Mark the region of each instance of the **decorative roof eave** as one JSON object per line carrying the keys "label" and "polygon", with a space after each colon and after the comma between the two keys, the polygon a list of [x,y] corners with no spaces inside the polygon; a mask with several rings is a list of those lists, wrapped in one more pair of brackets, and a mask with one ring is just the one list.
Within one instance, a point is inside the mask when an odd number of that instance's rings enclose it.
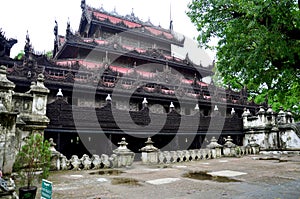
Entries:
{"label": "decorative roof eave", "polygon": [[61,47],[60,47],[59,51],[58,51],[53,59],[55,60],[59,59],[62,54],[66,48],[67,44],[68,46],[67,42],[68,44],[67,40],[66,43],[65,41]]}
{"label": "decorative roof eave", "polygon": [[213,64],[211,64],[206,67],[204,67],[200,62],[200,65],[197,64],[193,62],[190,58],[188,52],[186,55],[186,59],[185,57],[186,62],[193,66],[193,67],[198,68],[205,68],[210,71],[214,68],[214,61],[211,63]]}
{"label": "decorative roof eave", "polygon": [[106,27],[112,29],[125,32],[125,31],[130,33],[136,36],[143,36],[146,38],[151,38],[151,39],[166,43],[173,44],[178,46],[183,47],[185,38],[181,41],[177,41],[176,39],[172,39],[172,40],[162,37],[159,37],[150,33],[147,33],[145,30],[143,33],[142,28],[135,29],[131,29],[123,26],[113,24],[105,21],[101,21],[93,19],[91,23],[97,25],[101,25],[102,27]]}
{"label": "decorative roof eave", "polygon": [[[188,67],[196,69],[194,66],[190,66],[183,62],[183,63],[178,62],[174,60],[175,61],[165,59],[163,55],[159,57],[154,57],[144,54],[139,53],[135,51],[129,51],[125,49],[120,46],[116,49],[114,45],[115,44],[103,45],[103,46],[91,43],[89,44],[82,41],[78,42],[74,42],[70,40],[64,43],[62,50],[58,52],[56,58],[55,56],[55,60],[58,60],[61,56],[62,55],[64,50],[68,47],[78,47],[87,49],[91,50],[95,50],[100,52],[104,52],[109,51],[110,53],[115,54],[121,56],[127,56],[138,59],[142,59],[150,61],[156,63],[165,64],[166,62],[171,63],[172,63],[173,66],[185,69]],[[199,67],[198,70],[200,70],[202,75],[207,76],[212,75],[213,73],[209,68],[203,67]]]}

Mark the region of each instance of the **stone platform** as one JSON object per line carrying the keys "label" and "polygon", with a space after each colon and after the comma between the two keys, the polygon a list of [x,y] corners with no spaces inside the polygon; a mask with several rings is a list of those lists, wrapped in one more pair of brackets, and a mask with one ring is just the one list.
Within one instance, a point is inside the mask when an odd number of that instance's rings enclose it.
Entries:
{"label": "stone platform", "polygon": [[[53,182],[53,198],[71,198],[106,199],[110,198],[119,199],[129,198],[133,199],[148,198],[181,198],[195,199],[204,198],[280,198],[291,199],[300,197],[300,158],[299,154],[266,154],[262,155],[252,155],[239,158],[232,157],[217,159],[212,159],[194,162],[185,162],[168,165],[144,165],[140,162],[134,162],[131,168],[72,171],[66,171],[52,172],[48,180]],[[191,178],[183,177],[189,172],[193,174],[198,172],[208,174],[208,178]],[[217,178],[221,176],[225,182],[219,182]]]}

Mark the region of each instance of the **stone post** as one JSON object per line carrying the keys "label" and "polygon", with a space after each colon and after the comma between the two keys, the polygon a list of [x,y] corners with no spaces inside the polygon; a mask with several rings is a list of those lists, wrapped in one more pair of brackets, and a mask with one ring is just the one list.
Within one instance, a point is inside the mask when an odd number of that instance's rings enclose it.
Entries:
{"label": "stone post", "polygon": [[286,124],[286,114],[283,110],[283,107],[280,107],[280,110],[278,114],[278,124]]}
{"label": "stone post", "polygon": [[212,158],[220,158],[222,153],[221,153],[223,146],[217,143],[217,141],[215,137],[212,137],[210,144],[206,145],[208,146],[206,147],[210,149],[212,154]]}
{"label": "stone post", "polygon": [[127,143],[125,138],[123,137],[121,141],[121,142],[117,143],[120,145],[117,149],[113,150],[113,152],[116,156],[117,160],[117,165],[115,166],[119,168],[122,167],[127,167],[132,165],[134,158],[135,155],[134,152],[133,152],[127,148],[128,143]]}
{"label": "stone post", "polygon": [[15,149],[17,145],[17,139],[15,139],[16,135],[16,121],[18,113],[13,111],[12,96],[13,98],[13,91],[15,84],[7,79],[6,74],[7,74],[5,66],[0,66],[0,166],[3,174],[10,174],[12,171],[12,167],[15,160],[15,156],[16,154]]}
{"label": "stone post", "polygon": [[271,106],[269,106],[266,112],[268,124],[271,125],[275,125],[276,123],[275,112],[273,111]]}
{"label": "stone post", "polygon": [[248,126],[248,117],[251,116],[250,112],[245,108],[244,107],[244,111],[242,115],[243,121],[243,125],[245,130]]}
{"label": "stone post", "polygon": [[157,148],[153,146],[154,142],[152,141],[150,137],[149,136],[146,142],[145,141],[146,146],[141,148],[140,150],[142,153],[142,157],[141,157],[143,165],[144,164],[157,164],[158,162],[158,148]]}
{"label": "stone post", "polygon": [[259,152],[259,148],[260,148],[259,144],[257,144],[255,139],[254,138],[253,136],[249,141],[249,145],[251,148],[252,153],[254,154],[258,154]]}
{"label": "stone post", "polygon": [[236,146],[232,141],[234,140],[230,137],[232,136],[228,136],[227,139],[225,139],[226,142],[225,143],[223,147],[224,147],[223,154],[224,152],[224,156],[230,157],[235,155],[236,154],[235,150]]}
{"label": "stone post", "polygon": [[51,164],[50,169],[53,170],[60,170],[61,168],[61,153],[59,152],[55,149],[56,143],[54,143],[53,138],[50,138],[49,140],[51,155]]}
{"label": "stone post", "polygon": [[32,101],[32,109],[31,114],[21,114],[22,118],[22,119],[26,124],[24,128],[26,130],[32,133],[43,133],[44,129],[48,126],[49,120],[46,114],[47,96],[50,91],[44,85],[44,78],[43,74],[39,74],[36,83],[32,83],[30,87],[30,89],[27,93],[31,94],[33,98]]}
{"label": "stone post", "polygon": [[259,119],[260,117],[260,121],[264,126],[265,122],[265,111],[263,107],[264,106],[260,106],[260,108],[257,114],[258,114]]}

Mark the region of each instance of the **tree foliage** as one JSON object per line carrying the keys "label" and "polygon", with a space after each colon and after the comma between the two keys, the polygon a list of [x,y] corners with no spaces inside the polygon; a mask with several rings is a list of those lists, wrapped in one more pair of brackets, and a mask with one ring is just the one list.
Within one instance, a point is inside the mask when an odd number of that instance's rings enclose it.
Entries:
{"label": "tree foliage", "polygon": [[31,134],[27,139],[25,143],[21,148],[21,149],[17,155],[14,165],[14,171],[18,172],[21,178],[21,183],[24,183],[28,187],[32,186],[32,184],[35,178],[36,174],[37,171],[41,170],[42,172],[41,178],[47,178],[49,174],[50,164],[51,153],[50,149],[50,145],[48,141],[46,139],[44,142],[44,137],[41,135],[37,133],[38,134]]}
{"label": "tree foliage", "polygon": [[296,113],[300,114],[300,42],[300,1],[289,0],[194,0],[189,5],[188,15],[199,31],[198,41],[202,46],[209,47],[209,41],[213,38],[219,38],[218,44],[215,47],[217,51],[217,72],[222,78],[224,85],[229,85],[233,88],[239,89],[246,85],[249,92],[256,102],[261,104],[266,98],[275,110],[282,106],[286,109],[290,109]]}

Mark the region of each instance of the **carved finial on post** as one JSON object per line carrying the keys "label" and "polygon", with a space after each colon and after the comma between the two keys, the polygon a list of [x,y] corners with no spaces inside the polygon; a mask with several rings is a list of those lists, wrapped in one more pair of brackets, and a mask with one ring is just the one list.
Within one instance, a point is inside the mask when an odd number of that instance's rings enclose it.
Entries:
{"label": "carved finial on post", "polygon": [[62,98],[63,96],[62,89],[60,87],[59,90],[56,95],[57,98]]}
{"label": "carved finial on post", "polygon": [[173,111],[175,108],[174,104],[172,103],[174,102],[171,102],[169,107],[170,109],[169,113],[170,112]]}
{"label": "carved finial on post", "polygon": [[143,108],[148,107],[148,102],[146,98],[144,98],[142,104]]}
{"label": "carved finial on post", "polygon": [[214,106],[214,111],[218,111],[219,110],[217,105]]}
{"label": "carved finial on post", "polygon": [[231,115],[234,115],[236,113],[234,108],[232,108],[231,111]]}
{"label": "carved finial on post", "polygon": [[109,93],[106,98],[106,102],[109,103],[111,103],[112,99]]}

